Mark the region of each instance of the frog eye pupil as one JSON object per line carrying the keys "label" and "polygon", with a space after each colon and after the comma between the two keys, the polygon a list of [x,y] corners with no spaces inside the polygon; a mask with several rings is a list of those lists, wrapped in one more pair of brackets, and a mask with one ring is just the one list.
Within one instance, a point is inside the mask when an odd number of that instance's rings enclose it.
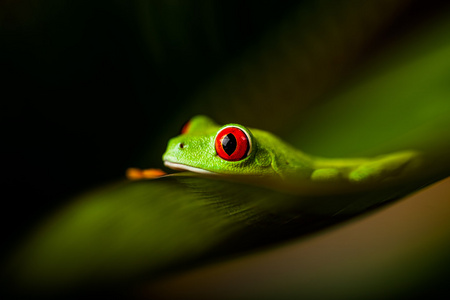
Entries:
{"label": "frog eye pupil", "polygon": [[235,137],[234,135],[230,133],[223,138],[222,143],[223,148],[226,153],[231,156],[231,154],[235,151],[237,146],[237,142]]}

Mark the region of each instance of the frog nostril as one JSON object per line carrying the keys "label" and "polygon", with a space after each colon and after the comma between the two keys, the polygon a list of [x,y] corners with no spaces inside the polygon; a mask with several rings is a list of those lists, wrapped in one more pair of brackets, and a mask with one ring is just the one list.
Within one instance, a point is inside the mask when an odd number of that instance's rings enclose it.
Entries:
{"label": "frog nostril", "polygon": [[181,149],[184,148],[184,144],[182,143],[180,143],[179,146]]}

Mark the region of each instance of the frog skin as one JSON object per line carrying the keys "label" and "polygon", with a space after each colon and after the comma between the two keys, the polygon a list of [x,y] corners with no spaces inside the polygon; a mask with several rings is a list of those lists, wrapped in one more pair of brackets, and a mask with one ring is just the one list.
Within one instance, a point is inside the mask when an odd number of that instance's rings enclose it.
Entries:
{"label": "frog skin", "polygon": [[222,126],[218,125],[208,117],[200,115],[194,117],[184,126],[180,135],[171,139],[163,156],[164,165],[172,169],[188,171],[203,174],[225,176],[236,176],[243,175],[279,179],[286,181],[306,183],[311,182],[330,182],[334,183],[345,182],[353,183],[378,182],[391,178],[399,177],[415,168],[419,160],[420,154],[415,151],[402,151],[370,158],[325,158],[308,155],[288,144],[269,132],[257,129],[252,129],[233,123]]}

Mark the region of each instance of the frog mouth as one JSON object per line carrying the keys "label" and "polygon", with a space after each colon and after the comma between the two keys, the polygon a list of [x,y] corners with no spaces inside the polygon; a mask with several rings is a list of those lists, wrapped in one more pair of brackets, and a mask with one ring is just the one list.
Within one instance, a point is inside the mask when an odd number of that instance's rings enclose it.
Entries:
{"label": "frog mouth", "polygon": [[178,163],[176,163],[165,160],[164,163],[165,166],[170,168],[174,170],[183,171],[188,171],[196,173],[207,174],[216,174],[213,172],[209,171],[199,168],[186,165]]}

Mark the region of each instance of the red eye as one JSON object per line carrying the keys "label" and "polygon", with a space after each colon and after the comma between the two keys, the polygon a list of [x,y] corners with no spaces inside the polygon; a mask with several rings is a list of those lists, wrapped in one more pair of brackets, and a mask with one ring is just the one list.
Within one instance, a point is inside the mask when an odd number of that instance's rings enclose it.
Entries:
{"label": "red eye", "polygon": [[183,126],[182,125],[181,134],[185,134],[188,133],[188,132],[190,129],[191,122],[190,121],[186,121],[188,122],[185,122]]}
{"label": "red eye", "polygon": [[250,152],[251,146],[251,142],[249,136],[242,130],[236,127],[229,126],[231,127],[226,127],[219,131],[215,139],[215,148],[217,153],[222,159],[230,161],[238,161],[248,156]]}

